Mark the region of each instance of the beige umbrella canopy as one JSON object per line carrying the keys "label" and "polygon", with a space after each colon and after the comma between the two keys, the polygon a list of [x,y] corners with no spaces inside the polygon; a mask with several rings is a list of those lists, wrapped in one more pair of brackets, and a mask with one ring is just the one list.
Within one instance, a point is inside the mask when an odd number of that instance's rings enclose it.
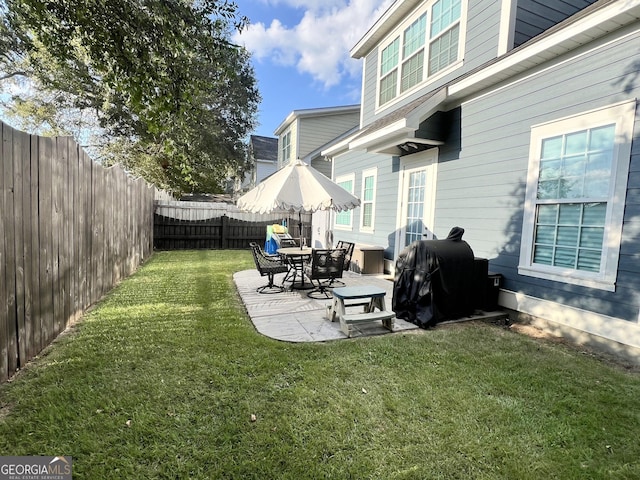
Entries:
{"label": "beige umbrella canopy", "polygon": [[283,168],[272,174],[251,190],[237,200],[237,205],[240,209],[254,213],[270,213],[276,210],[303,213],[312,213],[319,210],[326,210],[343,211],[352,209],[360,205],[359,199],[324,175],[299,159],[291,162]]}

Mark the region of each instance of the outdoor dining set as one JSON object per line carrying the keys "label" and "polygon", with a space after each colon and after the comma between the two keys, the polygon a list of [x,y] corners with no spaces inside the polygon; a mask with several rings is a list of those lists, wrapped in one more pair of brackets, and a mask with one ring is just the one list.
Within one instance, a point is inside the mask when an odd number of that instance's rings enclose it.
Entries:
{"label": "outdoor dining set", "polygon": [[[394,327],[394,314],[386,309],[385,298],[386,290],[370,285],[346,286],[342,280],[344,271],[348,271],[355,244],[350,242],[338,241],[335,248],[310,248],[300,245],[299,241],[287,235],[278,240],[280,245],[276,254],[269,254],[257,243],[250,244],[257,271],[268,279],[268,283],[257,288],[258,293],[270,294],[296,290],[306,291],[306,296],[313,299],[332,300],[326,307],[326,318],[332,322],[339,321],[341,329],[348,338],[352,335],[354,324],[382,321],[383,326],[392,332]],[[275,277],[279,274],[285,274],[278,284]],[[352,307],[363,307],[361,311],[355,312]]]}

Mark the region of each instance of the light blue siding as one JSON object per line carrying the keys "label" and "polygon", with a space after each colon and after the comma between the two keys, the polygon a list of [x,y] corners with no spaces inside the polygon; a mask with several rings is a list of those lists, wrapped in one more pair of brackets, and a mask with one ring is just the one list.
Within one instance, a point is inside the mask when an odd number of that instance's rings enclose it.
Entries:
{"label": "light blue siding", "polygon": [[490,60],[496,56],[498,47],[500,12],[501,2],[490,0],[483,0],[475,2],[469,2],[465,46],[464,61],[462,67],[455,70],[433,82],[429,82],[406,97],[398,101],[393,101],[389,107],[376,112],[378,60],[378,49],[374,48],[365,58],[363,77],[363,90],[362,105],[363,127],[394,110],[404,106],[428,92],[436,89],[456,78]]}
{"label": "light blue siding", "polygon": [[361,209],[357,208],[353,211],[354,217],[353,223],[354,227],[352,231],[334,230],[334,241],[342,240],[371,245],[377,245],[385,247],[385,256],[389,259],[393,258],[394,241],[396,222],[398,172],[393,169],[394,161],[393,157],[387,155],[371,154],[355,151],[351,151],[334,159],[335,165],[334,177],[355,173],[354,194],[360,198],[362,187],[362,171],[377,166],[377,184],[375,200],[375,232],[361,232],[359,228]]}
{"label": "light blue siding", "polygon": [[[640,51],[640,34],[628,32],[629,36],[617,40],[610,38],[611,43],[596,50],[586,51],[578,58],[566,58],[547,69],[474,99],[470,99],[452,112],[451,135],[440,151],[438,170],[435,234],[443,238],[454,224],[466,229],[465,237],[478,257],[490,258],[490,269],[504,274],[506,289],[631,321],[637,320],[639,304],[636,293],[640,287],[640,260],[637,247],[640,241],[640,149],[637,141],[633,143],[630,173],[616,292],[610,292],[518,275],[517,270],[521,243],[522,218],[528,162],[531,126],[558,119],[640,96],[640,63],[628,53]],[[634,139],[640,138],[640,121],[636,120]]]}

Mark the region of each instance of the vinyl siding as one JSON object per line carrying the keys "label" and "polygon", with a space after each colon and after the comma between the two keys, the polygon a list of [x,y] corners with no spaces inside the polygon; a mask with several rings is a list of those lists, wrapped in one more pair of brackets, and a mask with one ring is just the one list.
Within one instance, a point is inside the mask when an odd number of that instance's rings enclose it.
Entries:
{"label": "vinyl siding", "polygon": [[375,201],[375,232],[360,232],[359,227],[361,211],[359,207],[353,210],[353,231],[334,230],[334,241],[341,240],[370,245],[377,245],[385,247],[385,258],[393,258],[396,221],[398,172],[394,170],[393,165],[394,161],[392,157],[387,155],[374,154],[358,151],[351,151],[335,158],[334,178],[344,175],[355,173],[354,195],[360,197],[362,187],[362,171],[377,166],[377,183]]}
{"label": "vinyl siding", "polygon": [[362,117],[362,125],[366,126],[378,118],[404,106],[422,95],[438,88],[461,75],[496,57],[498,46],[500,12],[501,2],[485,0],[476,2],[469,2],[463,66],[454,70],[433,82],[429,82],[409,95],[398,100],[391,101],[389,106],[376,112],[378,58],[378,48],[374,48],[365,58],[363,78]]}
{"label": "vinyl siding", "polygon": [[[587,111],[640,96],[640,63],[629,56],[629,52],[640,52],[640,34],[636,34],[592,51],[584,50],[579,58],[565,58],[563,63],[462,104],[460,109],[452,112],[452,131],[446,145],[441,147],[439,156],[435,226],[436,235],[443,238],[455,224],[466,229],[465,237],[478,257],[490,258],[490,270],[504,274],[506,289],[631,321],[637,321],[640,301],[636,292],[640,287],[640,258],[636,250],[640,237],[640,144],[633,143],[628,192],[628,205],[625,213],[616,292],[610,292],[518,275],[517,268],[519,257],[531,126]],[[634,139],[640,137],[640,122],[636,116]]]}
{"label": "vinyl siding", "polygon": [[353,113],[332,115],[325,115],[309,118],[305,117],[298,119],[298,146],[297,157],[302,158],[354,127],[359,124],[359,111]]}
{"label": "vinyl siding", "polygon": [[518,0],[515,27],[514,48],[522,44],[556,24],[564,20],[575,13],[595,2],[597,0],[556,0],[552,1],[544,0]]}

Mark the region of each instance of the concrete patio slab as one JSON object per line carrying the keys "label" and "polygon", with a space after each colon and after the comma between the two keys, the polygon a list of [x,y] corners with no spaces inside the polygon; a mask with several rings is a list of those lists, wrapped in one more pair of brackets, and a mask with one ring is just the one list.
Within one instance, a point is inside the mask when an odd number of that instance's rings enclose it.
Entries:
{"label": "concrete patio slab", "polygon": [[[326,317],[326,307],[333,301],[329,299],[312,299],[307,296],[307,291],[288,291],[272,294],[258,294],[255,289],[267,283],[266,277],[261,277],[258,271],[254,269],[235,273],[233,278],[246,309],[257,331],[264,335],[278,340],[292,342],[320,342],[332,340],[347,339],[346,335],[341,331],[339,322],[330,322]],[[393,282],[379,275],[360,275],[350,272],[344,272],[343,281],[350,286],[370,285],[386,289],[386,309],[391,310]],[[383,327],[381,322],[372,322],[355,326],[351,338],[375,335],[391,334],[392,332]],[[396,318],[393,333],[419,329],[415,324]],[[282,282],[283,275],[277,275],[275,283],[278,284]]]}

